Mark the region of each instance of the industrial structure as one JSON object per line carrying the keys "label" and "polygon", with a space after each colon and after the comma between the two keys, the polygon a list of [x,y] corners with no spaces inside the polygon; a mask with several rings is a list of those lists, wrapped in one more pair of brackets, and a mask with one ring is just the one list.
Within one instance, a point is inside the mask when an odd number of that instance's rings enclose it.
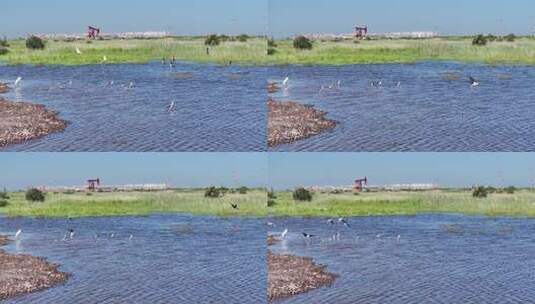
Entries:
{"label": "industrial structure", "polygon": [[87,33],[87,38],[91,39],[95,39],[99,37],[100,33],[100,28],[97,28],[92,26],[88,26]]}
{"label": "industrial structure", "polygon": [[357,192],[361,192],[365,189],[367,188],[368,184],[368,179],[369,178],[365,177],[361,179],[357,179],[355,180],[354,191]]}
{"label": "industrial structure", "polygon": [[365,39],[368,33],[368,27],[366,26],[359,26],[355,27],[355,38],[360,39]]}
{"label": "industrial structure", "polygon": [[92,191],[96,191],[99,186],[100,188],[100,178],[96,178],[98,179],[91,179],[87,180],[87,190]]}

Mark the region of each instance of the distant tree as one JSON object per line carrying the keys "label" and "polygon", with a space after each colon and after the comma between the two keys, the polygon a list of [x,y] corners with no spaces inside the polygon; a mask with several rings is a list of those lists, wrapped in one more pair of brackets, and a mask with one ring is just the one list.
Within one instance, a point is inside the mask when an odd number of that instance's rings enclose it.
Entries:
{"label": "distant tree", "polygon": [[276,205],[276,204],[275,200],[271,199],[270,198],[267,202],[267,207],[272,207]]}
{"label": "distant tree", "polygon": [[312,199],[312,195],[309,190],[308,190],[304,188],[298,188],[294,190],[293,195],[293,199],[297,201],[311,201]]}
{"label": "distant tree", "polygon": [[213,187],[210,187],[205,190],[205,195],[203,196],[210,198],[216,198],[220,197],[220,189],[212,186]]}
{"label": "distant tree", "polygon": [[488,194],[488,189],[482,186],[477,186],[479,187],[474,188],[472,194],[473,197],[478,198],[486,198]]}
{"label": "distant tree", "polygon": [[36,202],[43,202],[45,201],[45,197],[43,192],[41,190],[34,188],[30,188],[32,189],[28,189],[25,194],[25,197],[27,201]]}
{"label": "distant tree", "polygon": [[308,50],[312,49],[313,46],[311,40],[307,38],[304,36],[299,36],[294,39],[293,44],[294,48],[299,49],[304,49]]}
{"label": "distant tree", "polygon": [[273,188],[271,189],[267,192],[268,199],[275,199],[277,198],[275,192]]}
{"label": "distant tree", "polygon": [[0,40],[0,46],[3,47],[7,48],[10,47],[10,46],[6,37],[5,36],[1,39]]}
{"label": "distant tree", "polygon": [[45,48],[45,44],[43,40],[39,37],[35,36],[32,35],[26,39],[26,47],[29,49],[38,50],[36,49],[41,50]]}
{"label": "distant tree", "polygon": [[517,187],[511,186],[508,187],[503,190],[508,194],[514,194],[517,189],[515,188]]}
{"label": "distant tree", "polygon": [[511,33],[512,34],[509,34],[504,37],[505,41],[510,42],[514,42],[516,39],[517,38],[515,34]]}
{"label": "distant tree", "polygon": [[0,192],[0,199],[4,200],[8,200],[10,198],[8,194],[6,189],[4,189],[4,190]]}
{"label": "distant tree", "polygon": [[268,47],[272,48],[276,48],[277,46],[277,45],[274,39],[272,38],[271,38],[267,40],[268,46]]}
{"label": "distant tree", "polygon": [[478,35],[473,39],[472,44],[476,46],[483,46],[487,45],[487,38],[483,35],[479,34],[481,35]]}
{"label": "distant tree", "polygon": [[239,194],[247,194],[247,193],[249,189],[247,187],[243,186],[241,187],[240,187],[237,189]]}
{"label": "distant tree", "polygon": [[210,34],[212,35],[207,36],[205,41],[205,45],[211,46],[215,46],[219,45],[221,40],[219,36],[215,34]]}
{"label": "distant tree", "polygon": [[239,42],[248,42],[246,41],[250,38],[249,36],[245,34],[242,34],[236,37]]}

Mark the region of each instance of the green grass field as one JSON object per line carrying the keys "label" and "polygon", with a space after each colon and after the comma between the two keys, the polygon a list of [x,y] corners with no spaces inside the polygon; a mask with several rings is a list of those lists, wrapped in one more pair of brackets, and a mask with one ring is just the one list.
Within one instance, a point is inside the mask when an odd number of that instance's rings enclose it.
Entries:
{"label": "green grass field", "polygon": [[[206,54],[206,47],[204,43],[204,38],[166,38],[164,39],[139,39],[117,40],[93,40],[88,43],[84,40],[70,42],[47,40],[45,50],[27,50],[24,40],[15,40],[9,41],[9,53],[0,56],[0,62],[11,64],[80,65],[89,64],[144,63],[165,58],[169,59],[175,56],[177,60],[184,61],[223,64],[227,64],[231,61],[236,64],[252,65],[264,63],[266,55],[266,39],[252,38],[245,42],[231,41],[223,42],[218,46],[210,47],[210,55]],[[83,53],[77,54],[76,47]],[[103,60],[105,55],[107,61]]]}
{"label": "green grass field", "polygon": [[535,192],[525,190],[510,194],[491,194],[486,198],[473,198],[470,191],[438,191],[416,192],[392,192],[362,193],[356,196],[350,193],[338,194],[315,193],[311,202],[297,202],[293,200],[291,192],[278,192],[275,200],[276,204],[270,208],[270,213],[275,216],[293,216],[316,217],[399,215],[412,215],[430,213],[451,213],[472,215],[526,217],[535,217]]}
{"label": "green grass field", "polygon": [[[47,193],[45,203],[25,201],[24,192],[9,193],[10,198],[6,207],[0,207],[0,214],[12,217],[68,217],[72,218],[102,216],[140,216],[161,213],[184,213],[198,215],[210,215],[226,217],[235,216],[249,216],[253,217],[266,216],[268,211],[266,205],[266,191],[253,190],[245,194],[228,194],[221,198],[205,198],[203,190],[191,191],[135,192],[93,193],[89,196],[84,193],[68,194],[56,193]],[[240,205],[238,210],[232,209],[230,202]]]}
{"label": "green grass field", "polygon": [[[267,39],[253,38],[245,42],[231,41],[223,42],[218,46],[210,47],[210,55],[206,55],[205,38],[183,37],[181,38],[112,40],[94,40],[88,43],[84,40],[71,42],[47,40],[46,49],[32,51],[25,48],[24,40],[10,40],[9,53],[0,56],[0,63],[11,64],[26,64],[75,65],[91,64],[144,63],[174,56],[180,61],[206,63],[227,64],[231,61],[236,64],[245,65],[279,65],[294,64],[317,65],[373,64],[386,63],[409,63],[438,60],[493,64],[520,64],[535,65],[535,38],[519,38],[514,42],[491,42],[486,46],[473,46],[471,37],[458,37],[425,39],[365,40],[355,43],[351,39],[338,42],[330,41],[315,41],[311,51],[294,49],[291,40],[278,40],[275,55],[267,55]],[[77,46],[83,54],[75,53]],[[108,59],[103,61],[104,56]]]}
{"label": "green grass field", "polygon": [[357,64],[404,63],[409,63],[438,60],[493,64],[526,64],[531,65],[535,64],[535,38],[520,38],[513,42],[490,42],[485,46],[472,46],[472,38],[453,38],[441,38],[427,39],[365,40],[355,43],[351,40],[346,40],[338,42],[330,41],[314,41],[313,50],[296,50],[293,46],[291,40],[282,40],[276,41],[277,47],[274,55],[267,56],[269,63],[274,64],[336,65]]}

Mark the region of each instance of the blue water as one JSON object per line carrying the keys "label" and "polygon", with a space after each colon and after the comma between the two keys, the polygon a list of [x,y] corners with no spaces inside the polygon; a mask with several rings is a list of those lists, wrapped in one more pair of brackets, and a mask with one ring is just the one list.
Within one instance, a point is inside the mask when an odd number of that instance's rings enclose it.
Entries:
{"label": "blue water", "polygon": [[[535,66],[495,66],[439,62],[426,62],[414,64],[394,64],[338,66],[295,66],[273,67],[268,70],[268,79],[280,82],[288,75],[290,79],[288,87],[272,95],[275,100],[290,100],[314,105],[318,109],[328,112],[327,118],[340,122],[334,130],[297,142],[276,147],[272,151],[320,151],[367,152],[424,151],[439,152],[512,151],[530,152],[535,150],[535,90],[532,83],[535,78]],[[481,86],[472,88],[467,78],[471,75],[478,79]],[[382,81],[381,86],[371,86],[372,81]],[[342,81],[339,89],[337,81]]]}
{"label": "blue water", "polygon": [[[8,147],[4,151],[109,151],[113,152],[132,151],[136,152],[153,151],[171,152],[176,151],[266,151],[266,119],[265,68],[231,66],[223,67],[213,65],[179,64],[173,68],[156,63],[146,64],[92,65],[75,67],[57,66],[0,66],[0,82],[12,82],[20,75],[23,79],[19,87],[5,95],[5,99],[40,103],[60,113],[60,117],[68,121],[69,125],[65,132],[53,134],[40,139]],[[167,109],[173,101],[176,105],[176,111],[171,113]]]}
{"label": "blue water", "polygon": [[[2,248],[13,253],[24,253],[45,257],[51,262],[62,264],[59,270],[73,274],[65,284],[40,292],[15,298],[6,303],[248,303],[263,303],[266,298],[266,268],[265,225],[263,221],[250,219],[224,219],[208,217],[196,217],[173,215],[160,216],[112,218],[96,218],[65,220],[39,219],[16,219],[0,218],[0,234],[13,234],[19,229],[23,230],[20,240]],[[62,240],[70,228],[76,231],[74,239]]]}
{"label": "blue water", "polygon": [[[533,303],[535,296],[535,220],[522,219],[490,218],[447,215],[428,215],[411,217],[369,217],[348,219],[350,228],[339,225],[330,226],[325,219],[313,219],[293,218],[272,220],[277,226],[270,232],[277,235],[287,227],[289,232],[285,240],[271,248],[275,252],[313,257],[316,263],[327,265],[327,271],[340,275],[331,286],[318,289],[294,297],[274,302],[279,304],[320,303],[355,304],[360,303],[391,303],[395,304],[444,303],[452,304],[483,303]],[[310,240],[306,240],[301,236],[302,232],[318,235]]]}

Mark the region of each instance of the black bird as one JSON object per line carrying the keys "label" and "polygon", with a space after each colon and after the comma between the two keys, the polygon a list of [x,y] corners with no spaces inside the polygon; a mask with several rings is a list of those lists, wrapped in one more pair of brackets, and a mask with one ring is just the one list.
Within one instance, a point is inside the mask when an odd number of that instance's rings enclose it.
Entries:
{"label": "black bird", "polygon": [[236,204],[230,203],[230,205],[231,205],[233,209],[239,209],[239,206]]}
{"label": "black bird", "polygon": [[303,232],[304,233],[302,233],[305,238],[311,238],[316,236],[314,235],[308,234]]}
{"label": "black bird", "polygon": [[345,226],[349,228],[350,226],[347,221],[343,218],[340,218],[337,220]]}
{"label": "black bird", "polygon": [[334,225],[335,223],[334,219],[330,219],[326,222],[328,222],[328,224]]}

